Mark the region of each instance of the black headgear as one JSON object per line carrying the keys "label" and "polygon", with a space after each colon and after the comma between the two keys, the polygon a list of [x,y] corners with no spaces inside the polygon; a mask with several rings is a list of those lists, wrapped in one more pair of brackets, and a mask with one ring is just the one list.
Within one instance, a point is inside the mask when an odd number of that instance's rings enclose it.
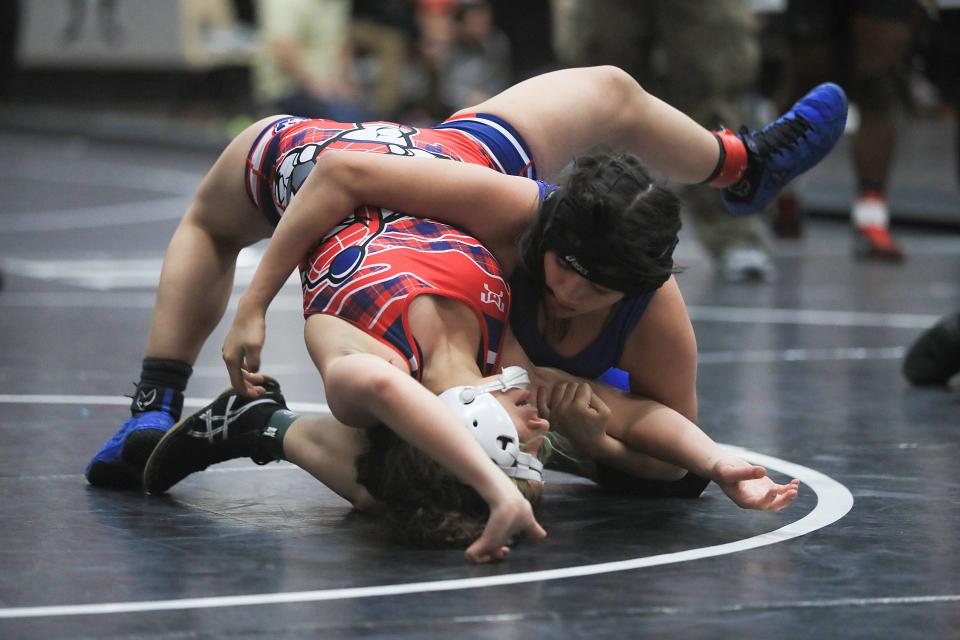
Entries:
{"label": "black headgear", "polygon": [[[590,227],[605,222],[603,215],[589,216],[585,205],[568,188],[562,187],[547,195],[542,207],[542,246],[544,250],[553,250],[571,268],[583,277],[604,287],[622,292],[628,297],[634,297],[655,289],[661,282],[653,286],[648,275],[631,272],[630,265],[616,262],[616,256],[612,256],[602,242],[592,242],[592,236],[602,234],[604,230]],[[618,160],[613,160],[595,179],[595,189],[601,194],[625,190],[630,195],[625,201],[630,202],[655,188],[652,182],[642,183]],[[668,271],[673,268],[672,255],[679,239],[675,235],[671,242],[662,248],[657,256],[649,256]]]}

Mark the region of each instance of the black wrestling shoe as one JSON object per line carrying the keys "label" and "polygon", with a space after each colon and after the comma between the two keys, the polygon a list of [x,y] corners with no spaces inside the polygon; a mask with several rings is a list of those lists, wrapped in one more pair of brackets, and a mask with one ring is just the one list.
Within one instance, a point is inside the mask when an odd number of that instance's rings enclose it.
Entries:
{"label": "black wrestling shoe", "polygon": [[229,389],[207,406],[176,424],[167,432],[154,449],[145,467],[143,477],[144,488],[149,494],[160,495],[193,472],[204,470],[210,465],[237,458],[249,457],[258,464],[267,464],[275,459],[262,447],[261,432],[274,411],[287,408],[278,382],[267,377],[263,383],[266,393],[258,398],[246,398]]}
{"label": "black wrestling shoe", "polygon": [[904,375],[912,384],[920,386],[943,386],[954,376],[960,373],[960,313],[954,313],[944,317],[919,337],[908,350],[902,368]]}

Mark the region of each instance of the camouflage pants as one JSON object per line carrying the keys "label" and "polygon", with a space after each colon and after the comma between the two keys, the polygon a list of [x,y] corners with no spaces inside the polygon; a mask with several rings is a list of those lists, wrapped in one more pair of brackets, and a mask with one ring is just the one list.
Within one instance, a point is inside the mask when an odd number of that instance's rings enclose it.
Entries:
{"label": "camouflage pants", "polygon": [[[748,0],[556,0],[555,29],[558,54],[564,63],[578,66],[604,64],[613,64],[626,70],[647,89],[689,115],[700,124],[712,130],[722,126],[735,128],[745,121],[744,102],[746,91],[754,85],[759,63],[759,44]],[[714,258],[733,246],[764,246],[762,224],[758,218],[733,218],[724,209],[717,190],[700,186],[681,188],[680,193],[691,216],[697,237]]]}

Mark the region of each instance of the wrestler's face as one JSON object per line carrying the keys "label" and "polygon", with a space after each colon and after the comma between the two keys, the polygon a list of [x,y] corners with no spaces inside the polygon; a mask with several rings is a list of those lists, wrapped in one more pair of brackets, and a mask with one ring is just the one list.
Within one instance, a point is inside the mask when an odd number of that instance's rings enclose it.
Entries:
{"label": "wrestler's face", "polygon": [[549,431],[549,422],[539,416],[535,397],[530,389],[515,388],[505,392],[498,392],[493,394],[510,416],[517,431],[520,442],[524,451],[535,457],[537,457],[544,435]]}
{"label": "wrestler's face", "polygon": [[544,253],[544,274],[546,289],[543,300],[544,307],[549,316],[556,318],[570,318],[610,307],[624,298],[623,292],[606,288],[583,277],[572,268],[554,251],[549,250]]}

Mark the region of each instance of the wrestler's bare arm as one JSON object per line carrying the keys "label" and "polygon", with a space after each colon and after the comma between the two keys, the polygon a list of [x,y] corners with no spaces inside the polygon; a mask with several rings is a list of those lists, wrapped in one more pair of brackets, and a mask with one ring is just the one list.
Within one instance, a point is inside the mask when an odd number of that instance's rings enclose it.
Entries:
{"label": "wrestler's bare arm", "polygon": [[696,425],[679,413],[657,402],[628,395],[596,382],[554,382],[549,401],[541,404],[540,413],[556,424],[558,415],[570,423],[563,428],[567,435],[578,434],[584,447],[598,460],[634,474],[648,477],[664,470],[656,468],[655,461],[665,461],[714,481],[741,508],[774,511],[787,507],[797,496],[800,482],[795,479],[785,484],[776,483],[766,476],[766,470],[727,452],[718,445]]}
{"label": "wrestler's bare arm", "polygon": [[629,374],[630,388],[634,394],[655,400],[675,410],[695,423],[698,418],[696,385],[697,375],[697,346],[695,334],[675,275],[671,277],[656,293],[628,338],[617,366]]}
{"label": "wrestler's bare arm", "polygon": [[[531,506],[508,477],[497,468],[469,432],[461,427],[457,418],[438,397],[406,373],[379,357],[365,353],[351,353],[325,362],[322,371],[329,404],[335,417],[347,424],[364,427],[382,423],[438,462],[463,482],[476,490],[490,506],[490,515],[483,533],[466,551],[467,559],[478,564],[500,559],[507,555],[509,541],[519,535],[538,540],[547,536],[536,520]],[[327,340],[325,335],[307,332],[307,342]]]}
{"label": "wrestler's bare arm", "polygon": [[427,158],[390,157],[385,155],[353,152],[331,151],[321,156],[303,186],[284,213],[249,286],[239,301],[235,321],[224,343],[222,353],[234,388],[247,396],[262,393],[245,382],[241,371],[258,371],[265,334],[265,313],[271,302],[302,259],[319,240],[355,209],[363,205],[378,206],[455,224],[476,235],[497,257],[508,273],[516,261],[515,239],[536,213],[538,189],[535,183],[525,178],[505,176],[489,169],[473,165]]}
{"label": "wrestler's bare arm", "polygon": [[551,428],[568,437],[579,450],[593,459],[639,477],[667,480],[674,479],[685,469],[712,480],[740,507],[761,510],[779,510],[789,505],[797,495],[799,483],[796,479],[780,485],[766,476],[766,471],[726,452],[695,424],[680,413],[656,401],[625,393],[596,381],[588,381],[557,369],[533,366],[509,331],[503,349],[503,361],[527,368],[537,392],[538,409],[541,416],[550,420]]}
{"label": "wrestler's bare arm", "polygon": [[[462,228],[482,242],[502,263],[506,271],[511,271],[516,259],[516,240],[536,218],[539,202],[539,191],[535,182],[527,178],[505,175],[482,166],[460,162],[427,158],[394,156],[379,154],[334,151],[325,153],[311,175],[319,173],[317,194],[325,194],[330,187],[343,191],[355,203],[375,206],[435,220]],[[316,200],[310,200],[310,215],[318,218],[321,224],[330,224],[330,218],[342,219],[349,211],[337,218],[336,214],[324,216],[320,207],[326,205]]]}
{"label": "wrestler's bare arm", "polygon": [[625,442],[622,437],[627,425],[647,407],[661,407],[659,403],[634,396],[624,403],[612,402],[616,414],[612,415],[600,396],[592,391],[591,385],[618,393],[600,383],[593,383],[558,369],[534,366],[517,342],[511,330],[507,332],[502,350],[504,363],[523,367],[530,373],[532,386],[537,390],[537,404],[541,416],[550,420],[552,430],[568,438],[578,451],[595,461],[603,462],[638,477],[667,480],[682,476],[686,467],[677,467],[672,457],[655,457],[634,443]]}

